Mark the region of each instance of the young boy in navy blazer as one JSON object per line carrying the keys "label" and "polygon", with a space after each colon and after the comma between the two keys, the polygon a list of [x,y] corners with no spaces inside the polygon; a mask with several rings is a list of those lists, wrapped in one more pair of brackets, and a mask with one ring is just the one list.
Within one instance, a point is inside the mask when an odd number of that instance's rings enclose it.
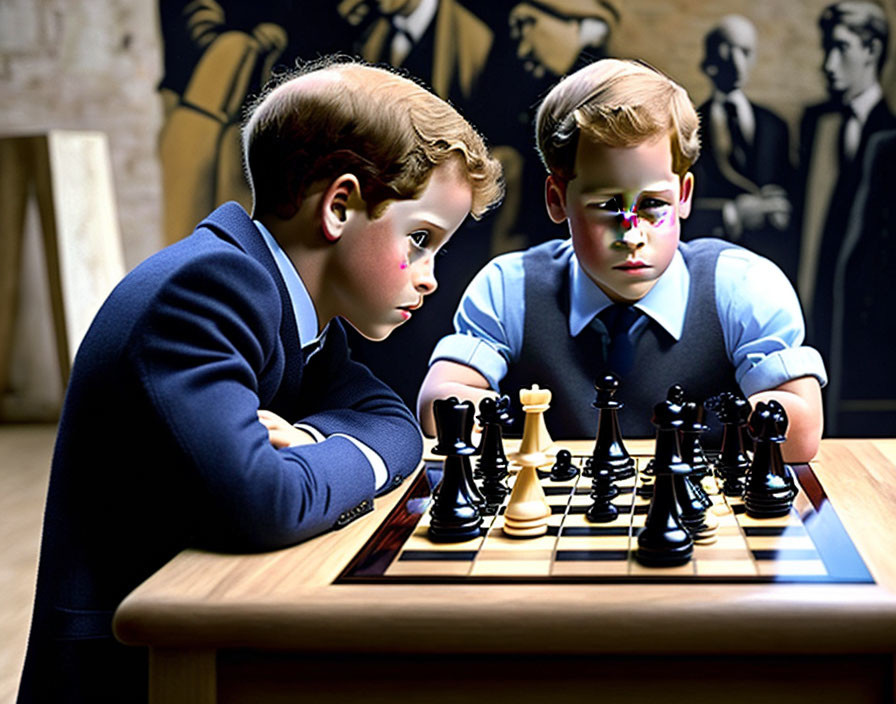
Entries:
{"label": "young boy in navy blazer", "polygon": [[470,212],[477,218],[501,196],[500,169],[473,128],[453,108],[419,85],[390,71],[351,62],[324,62],[307,68],[265,93],[244,128],[244,153],[254,197],[253,216],[232,202],[218,208],[188,237],[154,255],[126,276],[103,305],[77,352],[61,418],[49,486],[32,628],[19,702],[138,701],[146,700],[146,652],[117,644],[112,633],[113,610],[128,593],[181,550],[189,546],[230,551],[273,550],[341,526],[371,510],[374,496],[398,485],[419,463],[423,440],[413,416],[392,391],[350,358],[341,317],[370,339],[383,339],[415,313],[436,286],[432,259]]}
{"label": "young boy in navy blazer", "polygon": [[702,401],[723,391],[739,392],[755,403],[774,398],[783,404],[791,420],[783,455],[791,461],[808,460],[816,454],[822,427],[820,385],[826,381],[823,364],[816,350],[803,346],[804,324],[799,303],[789,281],[773,263],[740,247],[710,237],[680,244],[680,220],[690,212],[694,178],[689,169],[699,154],[698,117],[684,89],[659,72],[640,62],[605,59],[583,68],[559,82],[546,96],[535,119],[538,147],[548,173],[545,193],[548,213],[555,223],[567,223],[571,237],[496,258],[477,275],[462,298],[455,319],[456,333],[440,340],[418,397],[418,412],[425,432],[433,433],[432,400],[450,395],[475,400],[536,383],[554,392],[545,420],[554,438],[590,437],[596,428],[593,381],[608,370],[622,377],[617,398],[626,404],[619,417],[625,436],[653,436],[652,409],[678,383],[693,400]]}

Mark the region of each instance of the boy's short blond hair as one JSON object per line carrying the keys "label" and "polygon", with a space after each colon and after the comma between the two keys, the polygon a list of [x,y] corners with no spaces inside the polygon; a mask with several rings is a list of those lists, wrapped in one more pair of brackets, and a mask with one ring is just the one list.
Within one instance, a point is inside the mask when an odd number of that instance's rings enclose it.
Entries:
{"label": "boy's short blond hair", "polygon": [[574,178],[575,160],[580,133],[596,143],[614,147],[630,147],[667,134],[671,143],[673,171],[683,178],[699,155],[698,116],[685,90],[671,79],[643,62],[617,59],[603,59],[586,66],[560,81],[548,94],[539,108],[536,119],[536,139],[542,162],[551,174],[564,180]]}
{"label": "boy's short blond hair", "polygon": [[[271,213],[287,219],[296,212],[310,184],[352,172],[360,182],[362,195],[372,216],[379,215],[386,201],[416,198],[425,188],[433,168],[451,158],[456,158],[473,190],[472,215],[477,218],[499,201],[503,193],[500,164],[490,155],[481,136],[452,106],[414,81],[386,69],[343,58],[332,58],[309,64],[273,83],[256,101],[243,128],[243,149],[248,178],[253,191],[255,216]],[[301,81],[315,72],[324,80]]]}

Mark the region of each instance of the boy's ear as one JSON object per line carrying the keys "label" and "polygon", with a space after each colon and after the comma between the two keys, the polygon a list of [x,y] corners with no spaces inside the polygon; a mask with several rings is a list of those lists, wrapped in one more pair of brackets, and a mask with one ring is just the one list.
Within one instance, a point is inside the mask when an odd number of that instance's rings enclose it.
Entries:
{"label": "boy's ear", "polygon": [[546,178],[545,189],[545,199],[547,211],[550,218],[553,222],[559,224],[565,221],[567,217],[565,202],[566,200],[566,192],[565,183],[551,174]]}
{"label": "boy's ear", "polygon": [[691,211],[693,195],[694,180],[694,176],[692,172],[687,172],[681,181],[679,205],[679,218],[687,218]]}
{"label": "boy's ear", "polygon": [[360,200],[360,185],[357,177],[350,173],[346,173],[339,176],[332,181],[324,193],[321,203],[321,224],[324,237],[329,241],[335,241],[340,238],[348,221],[351,207],[357,207],[357,203],[351,202],[356,199]]}

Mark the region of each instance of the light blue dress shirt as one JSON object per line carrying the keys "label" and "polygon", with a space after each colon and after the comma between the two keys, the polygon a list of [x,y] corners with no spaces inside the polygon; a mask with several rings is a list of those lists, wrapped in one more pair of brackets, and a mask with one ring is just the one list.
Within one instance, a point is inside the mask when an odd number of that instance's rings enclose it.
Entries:
{"label": "light blue dress shirt", "polygon": [[[260,221],[254,222],[272,255],[286,285],[299,333],[298,343],[303,350],[314,346],[306,358],[306,363],[324,344],[329,322],[318,335],[318,317],[312,300],[292,262],[267,229]],[[342,433],[337,433],[326,437],[317,429],[305,423],[296,423],[295,426],[309,433],[318,443],[329,437],[342,437],[354,443],[367,459],[374,474],[375,484],[377,491],[384,486],[388,478],[388,472],[382,458],[368,446],[355,438]]]}
{"label": "light blue dress shirt", "polygon": [[[826,374],[820,354],[813,348],[804,346],[805,328],[801,308],[793,287],[780,269],[770,261],[747,250],[731,248],[720,252],[715,275],[715,294],[727,355],[735,369],[736,380],[746,396],[776,387],[789,380],[808,375],[815,376],[823,386],[826,382]],[[439,341],[429,363],[442,359],[464,364],[480,372],[496,391],[510,364],[519,360],[522,347],[525,312],[523,251],[500,255],[483,268],[468,286],[454,317],[455,332]],[[680,251],[676,251],[670,265],[647,294],[634,305],[677,340],[681,337],[686,312],[690,275]],[[613,303],[582,269],[573,255],[568,268],[571,297],[569,332],[574,338],[601,311]],[[642,317],[636,325],[648,325],[647,317]],[[564,246],[571,249],[571,241],[567,240]]]}

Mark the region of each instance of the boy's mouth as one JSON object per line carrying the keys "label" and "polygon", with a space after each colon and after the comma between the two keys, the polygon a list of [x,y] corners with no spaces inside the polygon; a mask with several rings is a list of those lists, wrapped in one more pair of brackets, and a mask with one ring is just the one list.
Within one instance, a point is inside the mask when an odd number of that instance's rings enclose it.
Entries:
{"label": "boy's mouth", "polygon": [[628,260],[612,268],[623,271],[636,271],[650,268],[648,264],[641,260]]}

